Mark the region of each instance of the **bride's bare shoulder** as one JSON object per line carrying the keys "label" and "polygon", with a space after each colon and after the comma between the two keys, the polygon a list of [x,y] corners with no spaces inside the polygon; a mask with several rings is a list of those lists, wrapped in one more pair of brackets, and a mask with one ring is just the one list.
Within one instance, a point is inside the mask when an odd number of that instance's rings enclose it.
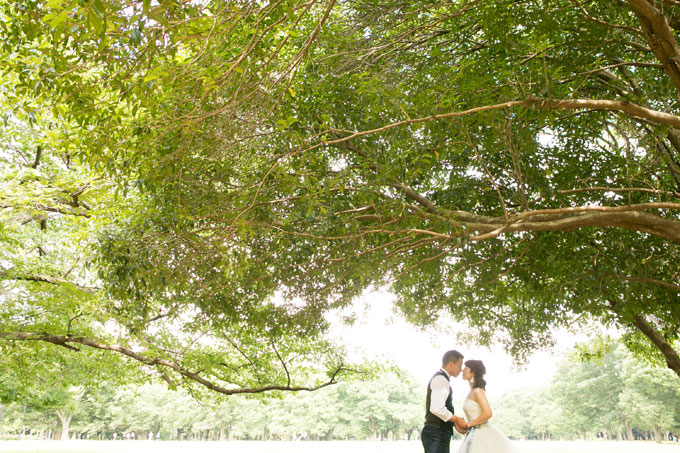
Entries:
{"label": "bride's bare shoulder", "polygon": [[484,389],[480,387],[477,387],[473,389],[472,394],[477,398],[484,397],[485,399],[486,395],[485,391]]}

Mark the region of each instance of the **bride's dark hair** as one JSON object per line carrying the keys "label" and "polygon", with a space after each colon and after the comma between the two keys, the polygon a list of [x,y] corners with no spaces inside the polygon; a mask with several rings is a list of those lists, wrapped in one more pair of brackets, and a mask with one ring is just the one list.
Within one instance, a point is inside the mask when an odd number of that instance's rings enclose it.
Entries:
{"label": "bride's dark hair", "polygon": [[474,376],[473,379],[473,388],[480,388],[485,389],[486,383],[484,376],[486,372],[485,366],[481,360],[469,360],[465,362],[465,367],[469,368],[472,372]]}

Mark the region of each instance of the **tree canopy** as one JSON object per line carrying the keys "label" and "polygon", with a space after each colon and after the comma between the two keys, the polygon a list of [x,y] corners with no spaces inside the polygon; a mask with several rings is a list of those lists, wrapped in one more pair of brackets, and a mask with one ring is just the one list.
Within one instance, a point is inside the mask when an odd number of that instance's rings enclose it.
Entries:
{"label": "tree canopy", "polygon": [[551,344],[554,327],[577,327],[592,320],[623,329],[630,349],[680,374],[679,335],[680,152],[678,6],[674,1],[403,1],[395,0],[234,2],[22,0],[1,2],[0,23],[4,128],[10,138],[3,148],[2,241],[8,257],[2,263],[4,297],[9,302],[2,316],[2,347],[12,349],[27,341],[121,353],[159,372],[172,385],[190,380],[227,394],[235,388],[293,388],[318,372],[306,365],[323,362],[327,378],[311,386],[332,382],[347,370],[340,351],[324,342],[325,314],[345,306],[369,287],[388,287],[398,297],[397,306],[415,324],[426,325],[445,313],[470,323],[469,339],[485,344],[498,340],[519,357]]}

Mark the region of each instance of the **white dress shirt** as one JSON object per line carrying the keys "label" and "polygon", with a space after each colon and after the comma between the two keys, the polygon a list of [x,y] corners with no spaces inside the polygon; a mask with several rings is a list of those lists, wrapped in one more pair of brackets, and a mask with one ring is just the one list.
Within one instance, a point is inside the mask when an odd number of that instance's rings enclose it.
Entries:
{"label": "white dress shirt", "polygon": [[430,384],[431,392],[430,406],[429,410],[431,412],[442,420],[446,422],[450,420],[453,414],[446,408],[445,404],[449,394],[452,391],[449,383],[450,376],[446,371],[442,369],[447,377],[441,375],[437,375],[432,379]]}

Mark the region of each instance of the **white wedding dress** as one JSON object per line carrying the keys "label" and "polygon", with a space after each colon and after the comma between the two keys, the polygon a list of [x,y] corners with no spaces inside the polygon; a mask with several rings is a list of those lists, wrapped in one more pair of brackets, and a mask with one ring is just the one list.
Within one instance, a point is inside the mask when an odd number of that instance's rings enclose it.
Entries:
{"label": "white wedding dress", "polygon": [[[487,422],[469,431],[458,450],[457,453],[518,453],[519,451],[507,437],[498,428]],[[470,399],[465,399],[463,405],[463,409],[468,422],[478,418],[482,412],[481,408],[478,403]]]}

